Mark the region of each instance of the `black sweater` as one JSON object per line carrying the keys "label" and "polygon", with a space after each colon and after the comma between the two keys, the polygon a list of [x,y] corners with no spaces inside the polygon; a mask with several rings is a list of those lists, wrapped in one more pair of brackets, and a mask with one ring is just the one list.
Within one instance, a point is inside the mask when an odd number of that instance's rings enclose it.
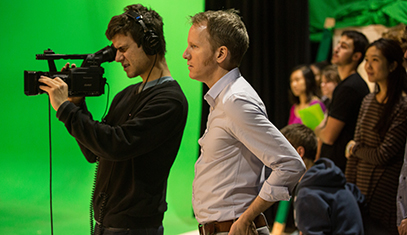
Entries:
{"label": "black sweater", "polygon": [[165,200],[167,181],[170,169],[178,152],[187,116],[187,101],[180,87],[176,81],[169,81],[149,88],[138,94],[136,92],[140,84],[132,85],[117,94],[112,103],[106,118],[101,122],[94,121],[84,103],[80,108],[69,102],[65,102],[58,110],[57,116],[65,125],[70,134],[76,139],[84,155],[89,162],[93,163],[99,157],[99,164],[95,190],[93,204],[95,219],[106,227],[127,228],[143,228],[161,225],[164,213],[168,207]]}

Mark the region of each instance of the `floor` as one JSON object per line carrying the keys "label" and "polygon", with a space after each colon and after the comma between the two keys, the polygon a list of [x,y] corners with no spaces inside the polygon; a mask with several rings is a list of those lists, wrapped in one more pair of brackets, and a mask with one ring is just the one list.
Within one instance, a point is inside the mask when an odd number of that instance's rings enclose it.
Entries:
{"label": "floor", "polygon": [[[0,234],[15,235],[51,235],[50,196],[50,176],[48,159],[33,158],[28,161],[28,157],[24,159],[16,158],[12,161],[3,161],[1,166],[0,175]],[[75,235],[90,234],[90,225],[89,208],[91,187],[94,175],[94,166],[79,158],[72,157],[63,160],[53,162],[52,193],[52,230],[55,235]],[[190,182],[184,182],[186,178],[191,178],[191,175],[183,175],[182,169],[178,169],[179,175],[171,175],[168,185],[169,189],[167,194],[168,210],[165,214],[164,221],[164,235],[198,235],[197,224],[192,211]]]}
{"label": "floor", "polygon": [[[2,161],[0,173],[0,234],[13,235],[51,235],[49,162],[46,158],[41,160],[34,157],[29,161],[16,158],[12,161]],[[52,229],[54,235],[77,235],[90,234],[90,218],[89,214],[90,197],[94,174],[94,166],[81,159],[56,161],[53,164],[52,191]],[[198,224],[193,216],[190,197],[191,193],[184,189],[179,189],[179,179],[186,176],[174,176],[169,182],[169,191],[167,195],[168,208],[164,220],[164,235],[176,235],[196,230]],[[184,185],[191,185],[188,181]]]}

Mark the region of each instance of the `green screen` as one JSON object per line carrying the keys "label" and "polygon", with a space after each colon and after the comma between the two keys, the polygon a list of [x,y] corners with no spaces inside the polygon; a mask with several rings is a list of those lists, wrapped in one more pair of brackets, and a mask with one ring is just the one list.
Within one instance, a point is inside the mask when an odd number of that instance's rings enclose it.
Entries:
{"label": "green screen", "polygon": [[[1,119],[4,124],[1,131],[0,178],[0,234],[51,234],[49,185],[50,175],[48,95],[28,96],[24,95],[23,70],[42,71],[49,71],[47,62],[43,60],[35,60],[35,55],[49,48],[58,54],[84,54],[93,53],[110,44],[104,33],[111,17],[122,13],[125,6],[136,2],[115,0],[102,1],[90,0],[41,0],[24,0],[20,1],[0,1],[1,46],[0,68],[2,76],[0,80],[2,111]],[[202,100],[201,84],[189,78],[186,62],[182,57],[186,42],[189,27],[188,16],[204,10],[204,1],[177,0],[173,1],[160,0],[140,1],[143,5],[153,8],[163,17],[167,49],[166,58],[172,75],[180,84],[189,102],[189,111],[187,124],[179,153],[171,171],[168,183],[167,201],[169,208],[164,217],[164,234],[178,234],[197,229],[197,223],[192,214],[191,198],[194,164],[197,159],[201,100]],[[89,207],[95,166],[86,161],[75,141],[68,133],[62,123],[58,121],[52,108],[51,115],[52,145],[52,193],[54,234],[90,234]],[[105,76],[110,86],[109,102],[106,89],[105,95],[87,98],[88,106],[95,120],[100,120],[115,94],[129,85],[141,81],[140,78],[128,79],[119,63],[114,62],[101,64],[105,69]],[[68,61],[58,59],[56,64],[59,69]],[[79,64],[83,61],[71,61]]]}

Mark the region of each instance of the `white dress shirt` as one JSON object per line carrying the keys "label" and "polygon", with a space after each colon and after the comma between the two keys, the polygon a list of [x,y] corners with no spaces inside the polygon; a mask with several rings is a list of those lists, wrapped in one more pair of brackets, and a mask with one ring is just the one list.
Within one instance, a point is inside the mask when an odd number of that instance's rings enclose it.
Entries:
{"label": "white dress shirt", "polygon": [[[204,96],[210,107],[206,131],[199,141],[201,148],[201,154],[195,165],[195,176],[193,184],[193,207],[198,222],[202,224],[214,221],[224,221],[238,218],[249,206],[258,194],[263,199],[270,202],[290,199],[290,193],[305,171],[305,166],[301,158],[292,146],[272,123],[268,119],[265,107],[260,98],[252,87],[241,75],[239,69],[235,68],[219,80]],[[272,169],[271,175],[267,178],[259,192],[261,173],[265,165]]]}

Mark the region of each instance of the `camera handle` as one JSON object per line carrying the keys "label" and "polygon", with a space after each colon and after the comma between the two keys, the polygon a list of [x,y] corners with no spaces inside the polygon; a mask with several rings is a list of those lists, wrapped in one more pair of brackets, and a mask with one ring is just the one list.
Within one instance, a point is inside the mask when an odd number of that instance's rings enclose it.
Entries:
{"label": "camera handle", "polygon": [[55,61],[57,59],[83,59],[87,58],[88,54],[75,54],[69,55],[59,54],[55,54],[55,52],[53,50],[49,49],[48,50],[44,50],[44,54],[37,54],[36,56],[36,60],[47,60],[50,72],[57,72]]}

